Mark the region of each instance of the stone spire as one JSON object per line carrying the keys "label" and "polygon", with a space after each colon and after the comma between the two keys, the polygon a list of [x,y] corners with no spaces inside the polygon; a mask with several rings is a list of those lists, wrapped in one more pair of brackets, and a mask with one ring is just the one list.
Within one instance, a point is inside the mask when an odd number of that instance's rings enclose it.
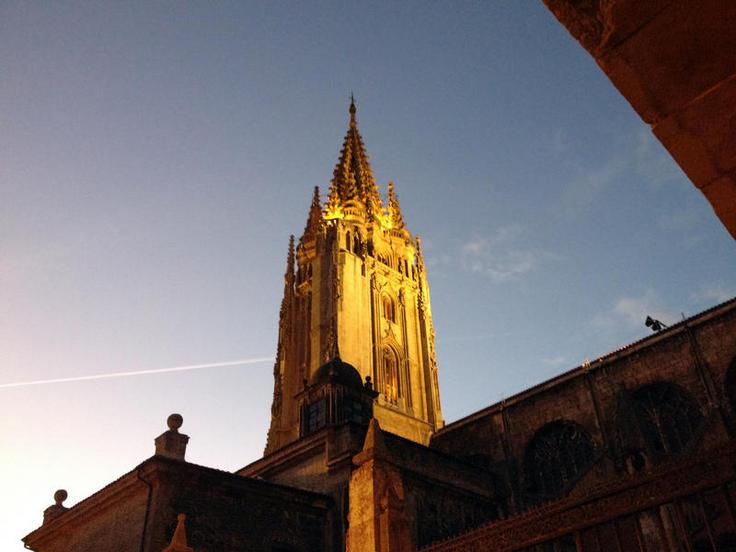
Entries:
{"label": "stone spire", "polygon": [[323,224],[323,220],[320,196],[320,191],[318,186],[315,186],[312,201],[309,212],[307,221],[303,235],[302,240],[313,238],[321,232]]}
{"label": "stone spire", "polygon": [[281,419],[283,403],[283,384],[282,363],[284,356],[284,351],[287,347],[290,339],[291,324],[292,322],[290,314],[295,300],[295,258],[294,235],[290,235],[286,267],[284,278],[284,295],[282,299],[280,310],[277,349],[273,370],[274,382],[274,387],[271,411],[272,416],[265,449],[267,455],[272,449],[275,437],[279,429],[279,420]]}
{"label": "stone spire", "polygon": [[177,517],[177,525],[170,543],[162,552],[195,552],[192,548],[188,546],[185,524],[186,515],[180,513]]}
{"label": "stone spire", "polygon": [[349,126],[330,185],[326,210],[327,218],[338,218],[342,215],[339,209],[346,201],[357,200],[363,203],[369,216],[374,216],[381,213],[382,205],[379,192],[370,165],[362,137],[358,131],[354,99],[351,97]]}
{"label": "stone spire", "polygon": [[396,229],[404,229],[405,225],[397,196],[394,190],[394,183],[389,181],[388,188],[388,208],[387,206],[390,227]]}
{"label": "stone spire", "polygon": [[281,319],[283,320],[287,309],[293,296],[295,277],[295,238],[293,234],[290,237],[287,255],[287,260],[286,269],[284,277],[284,295],[281,306]]}

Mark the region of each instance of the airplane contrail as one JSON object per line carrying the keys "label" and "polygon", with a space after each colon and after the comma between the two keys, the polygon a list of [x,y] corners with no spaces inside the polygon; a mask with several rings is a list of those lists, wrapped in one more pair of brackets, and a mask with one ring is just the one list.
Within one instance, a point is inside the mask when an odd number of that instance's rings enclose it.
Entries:
{"label": "airplane contrail", "polygon": [[7,383],[0,384],[0,388],[20,387],[36,385],[103,379],[163,373],[213,368],[263,363],[273,361],[275,357],[260,357],[254,358],[204,364],[188,365],[166,368],[98,374],[60,378]]}

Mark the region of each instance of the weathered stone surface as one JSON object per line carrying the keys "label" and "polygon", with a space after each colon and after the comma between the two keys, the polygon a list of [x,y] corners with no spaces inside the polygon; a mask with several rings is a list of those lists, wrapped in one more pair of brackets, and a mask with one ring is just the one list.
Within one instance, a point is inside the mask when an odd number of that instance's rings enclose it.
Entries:
{"label": "weathered stone surface", "polygon": [[[704,0],[697,2],[685,0],[641,2],[637,0],[544,0],[550,9],[591,54],[599,65],[644,121],[652,126],[655,134],[695,185],[701,189],[733,170],[736,159],[736,58],[736,3],[719,0]],[[736,238],[733,210],[721,204],[733,200],[733,194],[705,194],[726,227]]]}
{"label": "weathered stone surface", "polygon": [[236,551],[240,550],[270,552],[279,546],[293,547],[299,550],[333,550],[331,520],[334,515],[334,504],[328,497],[247,478],[204,467],[155,456],[121,478],[72,508],[66,513],[27,536],[23,541],[38,552],[81,552],[104,550],[120,552],[161,552],[168,547],[180,513],[186,513],[187,545],[198,552],[221,550]]}

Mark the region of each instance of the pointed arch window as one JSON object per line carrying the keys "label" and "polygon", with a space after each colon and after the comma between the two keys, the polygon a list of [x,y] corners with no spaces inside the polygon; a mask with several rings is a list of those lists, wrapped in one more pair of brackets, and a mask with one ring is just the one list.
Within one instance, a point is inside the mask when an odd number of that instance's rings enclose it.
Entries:
{"label": "pointed arch window", "polygon": [[524,460],[529,490],[536,495],[547,497],[557,497],[562,495],[594,462],[594,446],[590,436],[583,427],[572,421],[561,420],[547,424],[537,431],[527,447]]}
{"label": "pointed arch window", "polygon": [[403,393],[402,392],[399,374],[399,364],[397,355],[390,346],[383,349],[382,368],[382,391],[386,401],[394,405],[398,404],[399,400]]}
{"label": "pointed arch window", "polygon": [[632,393],[632,405],[639,430],[646,446],[653,455],[661,457],[682,452],[695,438],[697,432],[703,421],[703,416],[697,403],[685,390],[669,382],[658,382],[641,387]]}
{"label": "pointed arch window", "polygon": [[388,295],[384,295],[382,299],[383,307],[383,314],[385,319],[393,323],[396,323],[396,313],[395,304],[392,298]]}

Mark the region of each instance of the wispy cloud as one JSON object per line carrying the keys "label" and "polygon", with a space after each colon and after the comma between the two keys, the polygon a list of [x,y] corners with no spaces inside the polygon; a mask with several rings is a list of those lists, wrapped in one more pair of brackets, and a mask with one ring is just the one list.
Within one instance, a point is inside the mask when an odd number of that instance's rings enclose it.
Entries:
{"label": "wispy cloud", "polygon": [[566,358],[562,356],[556,356],[552,357],[546,357],[541,360],[546,365],[555,367],[563,365],[567,362]]}
{"label": "wispy cloud", "polygon": [[705,285],[700,289],[692,294],[691,298],[695,301],[702,304],[705,303],[705,306],[721,303],[730,299],[736,296],[736,287],[723,285],[723,284],[718,283]]}
{"label": "wispy cloud", "polygon": [[602,163],[593,167],[579,168],[575,176],[571,179],[563,193],[562,202],[564,212],[569,216],[575,215],[593,203],[605,189],[614,184],[630,166],[630,161],[620,156],[614,156]]}
{"label": "wispy cloud", "polygon": [[[622,140],[618,146],[613,145],[610,155],[592,164],[585,164],[581,158],[572,161],[573,171],[572,176],[562,196],[562,211],[569,216],[576,215],[593,203],[609,188],[628,176],[636,176],[647,184],[657,187],[673,181],[687,182],[687,180],[664,148],[656,139],[649,128],[639,128],[626,141]],[[684,222],[684,215],[680,221],[674,221],[675,225]],[[566,150],[559,150],[561,155]]]}
{"label": "wispy cloud", "polygon": [[634,152],[635,165],[635,169],[638,174],[646,179],[647,183],[657,186],[676,180],[684,180],[684,176],[674,161],[654,136],[649,128],[641,128],[637,136],[636,148]]}
{"label": "wispy cloud", "polygon": [[628,330],[644,327],[644,321],[648,315],[669,325],[679,320],[677,313],[663,306],[661,301],[654,290],[647,290],[642,296],[623,296],[618,299],[609,310],[598,314],[593,318],[593,325],[599,328],[606,328],[611,329],[617,327]]}
{"label": "wispy cloud", "polygon": [[672,211],[668,213],[661,215],[657,218],[657,224],[662,230],[670,232],[691,230],[699,226],[702,220],[702,212],[698,210],[686,210],[682,209]]}
{"label": "wispy cloud", "polygon": [[489,234],[475,237],[462,244],[460,252],[461,265],[464,270],[486,276],[495,282],[502,283],[514,281],[536,269],[544,260],[555,258],[555,255],[529,245],[525,230],[520,225],[511,225],[497,228]]}
{"label": "wispy cloud", "polygon": [[438,343],[464,342],[477,341],[483,341],[512,335],[512,332],[495,332],[493,333],[479,334],[475,335],[457,336],[452,336],[441,338],[437,338]]}

